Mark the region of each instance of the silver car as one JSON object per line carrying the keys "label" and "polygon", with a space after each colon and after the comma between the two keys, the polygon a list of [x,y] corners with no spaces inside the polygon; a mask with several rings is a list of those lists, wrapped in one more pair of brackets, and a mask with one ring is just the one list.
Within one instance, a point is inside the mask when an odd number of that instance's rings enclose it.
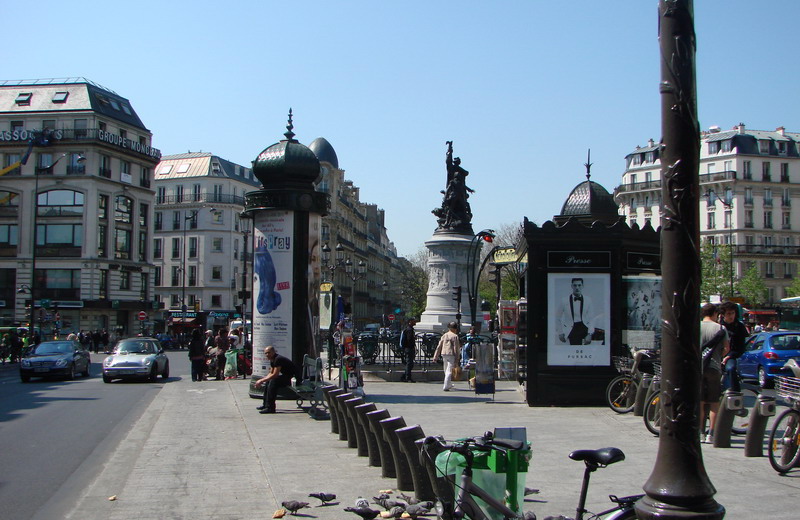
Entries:
{"label": "silver car", "polygon": [[169,376],[169,360],[156,339],[136,337],[122,340],[117,343],[112,354],[103,360],[103,382],[108,383],[115,379],[127,379],[131,378],[155,380],[159,374],[166,380]]}

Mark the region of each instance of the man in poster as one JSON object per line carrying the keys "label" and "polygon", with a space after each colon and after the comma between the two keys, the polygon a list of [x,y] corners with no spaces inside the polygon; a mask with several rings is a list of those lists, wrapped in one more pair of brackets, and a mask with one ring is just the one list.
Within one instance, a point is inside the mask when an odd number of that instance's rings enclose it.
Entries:
{"label": "man in poster", "polygon": [[583,278],[571,278],[571,295],[561,303],[557,316],[558,322],[558,340],[562,343],[568,343],[572,345],[589,345],[595,327],[593,321],[594,316],[596,316],[591,300],[583,294],[584,282]]}

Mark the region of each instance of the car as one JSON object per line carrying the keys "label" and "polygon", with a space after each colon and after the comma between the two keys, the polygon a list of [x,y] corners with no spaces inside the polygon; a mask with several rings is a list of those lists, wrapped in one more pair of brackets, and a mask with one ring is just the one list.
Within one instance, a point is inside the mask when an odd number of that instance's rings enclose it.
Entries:
{"label": "car", "polygon": [[758,333],[751,336],[745,341],[745,351],[738,361],[738,369],[740,376],[744,379],[756,379],[762,388],[772,388],[774,384],[774,376],[779,375],[793,376],[792,370],[783,368],[786,362],[792,358],[800,358],[800,331],[772,331]]}
{"label": "car", "polygon": [[146,379],[154,382],[159,375],[164,379],[169,378],[169,360],[158,340],[151,338],[137,337],[120,340],[116,345],[112,353],[103,360],[103,382],[109,383],[116,379]]}
{"label": "car", "polygon": [[48,377],[59,376],[70,380],[75,378],[78,373],[85,377],[89,377],[91,365],[90,353],[81,346],[79,342],[68,340],[43,341],[25,353],[20,363],[20,378],[23,383],[29,382],[32,377]]}
{"label": "car", "polygon": [[176,342],[170,335],[166,334],[157,334],[157,338],[160,344],[163,349],[170,349],[176,346]]}

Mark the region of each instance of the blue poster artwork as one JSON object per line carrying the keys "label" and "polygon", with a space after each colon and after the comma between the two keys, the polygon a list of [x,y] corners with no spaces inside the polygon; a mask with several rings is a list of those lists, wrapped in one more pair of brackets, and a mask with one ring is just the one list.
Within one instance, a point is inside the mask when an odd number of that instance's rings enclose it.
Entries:
{"label": "blue poster artwork", "polygon": [[272,257],[265,244],[263,244],[256,248],[254,255],[254,269],[259,289],[259,293],[256,305],[258,312],[263,315],[269,314],[278,308],[281,303],[281,296],[276,290],[276,272]]}

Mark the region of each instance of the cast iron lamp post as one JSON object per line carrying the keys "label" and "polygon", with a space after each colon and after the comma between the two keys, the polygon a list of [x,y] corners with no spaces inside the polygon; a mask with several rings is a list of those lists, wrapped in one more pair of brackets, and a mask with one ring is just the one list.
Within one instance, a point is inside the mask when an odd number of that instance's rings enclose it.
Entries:
{"label": "cast iron lamp post", "polygon": [[490,229],[485,229],[473,235],[468,252],[468,272],[467,289],[470,308],[470,316],[471,320],[470,325],[474,326],[477,319],[477,307],[478,279],[483,266],[476,272],[478,259],[481,249],[482,241],[491,243],[495,236],[494,230]]}
{"label": "cast iron lamp post", "polygon": [[352,281],[351,290],[351,317],[355,326],[355,287],[358,280],[365,278],[366,274],[366,265],[363,260],[359,260],[355,267],[350,257],[344,263],[346,276]]}
{"label": "cast iron lamp post", "polygon": [[[322,267],[328,270],[330,274],[330,281],[333,282],[334,273],[337,268],[346,266],[343,254],[343,246],[339,243],[335,246],[336,256],[335,260],[331,258],[331,250],[327,243],[324,243],[321,249],[322,253]],[[334,263],[330,263],[332,259]]]}

